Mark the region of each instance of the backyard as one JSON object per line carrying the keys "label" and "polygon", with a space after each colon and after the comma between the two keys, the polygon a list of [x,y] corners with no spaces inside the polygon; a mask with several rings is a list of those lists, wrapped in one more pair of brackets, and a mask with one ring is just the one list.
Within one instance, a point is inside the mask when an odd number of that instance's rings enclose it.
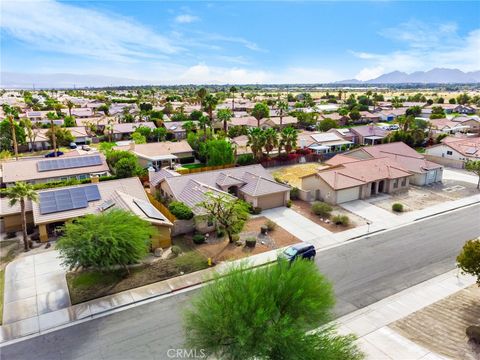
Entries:
{"label": "backyard", "polygon": [[313,174],[317,172],[319,168],[324,168],[326,166],[316,162],[300,164],[290,166],[278,167],[273,168],[269,169],[275,179],[277,179],[294,187],[301,188],[301,177]]}

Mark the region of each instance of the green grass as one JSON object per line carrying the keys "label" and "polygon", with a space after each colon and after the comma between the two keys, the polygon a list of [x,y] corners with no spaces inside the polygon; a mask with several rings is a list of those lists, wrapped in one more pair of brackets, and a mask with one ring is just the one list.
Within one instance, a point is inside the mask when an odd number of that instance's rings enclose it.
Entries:
{"label": "green grass", "polygon": [[102,285],[106,285],[114,283],[120,281],[122,278],[122,271],[113,271],[111,272],[85,272],[77,273],[79,274],[71,279],[70,285],[78,289],[87,288]]}
{"label": "green grass", "polygon": [[4,291],[5,274],[5,270],[0,270],[0,325],[2,324],[3,310]]}
{"label": "green grass", "polygon": [[193,164],[182,164],[182,168],[191,169],[201,168],[206,166],[205,164],[195,163]]}

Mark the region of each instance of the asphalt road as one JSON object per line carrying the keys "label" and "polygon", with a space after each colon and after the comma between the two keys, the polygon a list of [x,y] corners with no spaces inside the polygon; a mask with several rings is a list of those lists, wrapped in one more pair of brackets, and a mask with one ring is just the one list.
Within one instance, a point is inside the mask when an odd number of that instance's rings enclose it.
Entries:
{"label": "asphalt road", "polygon": [[[470,207],[435,217],[394,230],[379,234],[319,253],[316,260],[320,269],[333,282],[337,298],[336,314],[339,316],[370,304],[413,285],[455,268],[455,257],[465,241],[480,235],[480,204]],[[123,359],[127,360],[142,359],[180,359],[171,349],[182,348],[183,335],[181,325],[181,309],[188,304],[191,297],[197,291],[191,291],[140,306],[20,342],[0,349],[1,359],[33,359],[37,360],[76,359]]]}

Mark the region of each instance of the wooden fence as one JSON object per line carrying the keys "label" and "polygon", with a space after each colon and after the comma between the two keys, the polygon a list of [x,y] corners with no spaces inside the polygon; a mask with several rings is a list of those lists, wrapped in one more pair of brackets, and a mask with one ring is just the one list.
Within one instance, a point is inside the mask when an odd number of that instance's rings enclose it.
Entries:
{"label": "wooden fence", "polygon": [[153,206],[163,214],[169,221],[173,223],[177,220],[175,216],[171,213],[167,207],[160,202],[151,194],[147,192],[146,193],[149,199]]}
{"label": "wooden fence", "polygon": [[190,174],[208,171],[231,168],[235,166],[235,164],[227,164],[229,165],[210,166],[188,169],[187,168],[177,169],[175,171],[180,174],[184,175],[186,174]]}

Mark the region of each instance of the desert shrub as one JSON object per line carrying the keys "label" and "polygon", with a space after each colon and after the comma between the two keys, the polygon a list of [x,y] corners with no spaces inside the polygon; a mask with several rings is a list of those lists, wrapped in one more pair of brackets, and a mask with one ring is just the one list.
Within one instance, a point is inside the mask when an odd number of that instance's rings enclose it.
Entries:
{"label": "desert shrub", "polygon": [[251,248],[255,247],[256,243],[256,241],[257,241],[255,237],[251,237],[247,238],[245,242],[246,246]]}
{"label": "desert shrub", "polygon": [[232,236],[232,240],[235,242],[239,241],[240,239],[240,235],[238,234],[233,234]]}
{"label": "desert shrub", "polygon": [[290,191],[290,199],[295,200],[297,200],[299,197],[299,189],[296,187],[292,187],[292,189]]}
{"label": "desert shrub", "polygon": [[192,219],[194,215],[191,209],[185,204],[181,202],[176,201],[172,201],[169,205],[168,208],[171,213],[178,219],[183,220],[188,220]]}
{"label": "desert shrub", "polygon": [[332,207],[328,204],[324,202],[314,202],[311,207],[311,211],[315,214],[319,216],[327,218],[330,217],[331,211],[332,211]]}
{"label": "desert shrub", "polygon": [[176,256],[180,255],[182,253],[182,249],[178,246],[174,245],[171,248],[171,252]]}
{"label": "desert shrub", "polygon": [[205,236],[202,234],[195,234],[192,239],[195,244],[201,244],[205,242]]}
{"label": "desert shrub", "polygon": [[265,223],[266,228],[267,226],[268,231],[272,231],[276,228],[277,224],[273,221],[271,220],[267,220]]}
{"label": "desert shrub", "polygon": [[395,212],[403,212],[404,210],[403,204],[399,203],[394,203],[392,206],[392,210]]}
{"label": "desert shrub", "polygon": [[286,206],[288,207],[286,208],[291,208],[292,204],[292,200],[288,200]]}
{"label": "desert shrub", "polygon": [[337,225],[348,226],[348,225],[350,221],[349,217],[346,215],[339,215],[341,214],[333,216],[332,221],[333,223]]}

